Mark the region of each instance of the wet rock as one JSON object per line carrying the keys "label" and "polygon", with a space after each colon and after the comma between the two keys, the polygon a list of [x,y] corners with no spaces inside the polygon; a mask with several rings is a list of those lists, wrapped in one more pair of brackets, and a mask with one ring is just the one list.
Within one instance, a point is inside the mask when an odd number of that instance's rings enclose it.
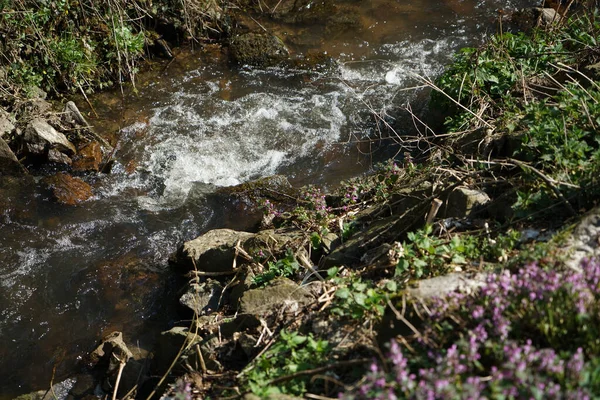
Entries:
{"label": "wet rock", "polygon": [[50,177],[44,178],[44,181],[51,190],[53,197],[57,202],[68,205],[74,205],[88,199],[92,196],[92,190],[90,185],[78,178],[76,178],[64,173],[59,173]]}
{"label": "wet rock", "polygon": [[311,303],[314,299],[310,292],[286,278],[281,278],[272,281],[267,287],[248,290],[241,296],[240,306],[241,312],[249,314],[256,314],[258,315],[267,313],[275,309],[284,310],[294,313],[298,312],[301,307]]}
{"label": "wet rock", "polygon": [[68,155],[72,155],[76,153],[76,149],[72,143],[65,137],[65,135],[57,131],[43,119],[39,118],[35,118],[30,122],[25,131],[23,137],[28,153],[35,155],[42,155],[52,148]]}
{"label": "wet rock", "polygon": [[121,332],[113,332],[103,338],[101,342],[96,349],[91,352],[88,357],[88,364],[92,367],[98,367],[103,365],[107,366],[107,370],[109,373],[119,369],[120,361],[121,360],[126,362],[133,357],[133,353],[128,348],[123,340],[123,336]]}
{"label": "wet rock", "polygon": [[271,14],[274,19],[287,23],[301,23],[306,24],[317,23],[324,24],[330,16],[336,15],[337,10],[333,1],[329,1],[315,2],[311,0],[283,0],[281,1],[275,1],[271,8]]}
{"label": "wet rock", "polygon": [[235,186],[218,188],[216,191],[220,194],[231,195],[238,197],[248,203],[255,203],[262,199],[272,199],[280,201],[288,200],[290,196],[296,197],[297,192],[292,186],[286,177],[282,175],[274,175],[244,183]]}
{"label": "wet rock", "polygon": [[232,270],[235,253],[235,246],[238,241],[243,242],[255,235],[251,233],[236,231],[229,229],[217,229],[208,232],[193,240],[186,242],[172,257],[171,261],[175,264],[182,267],[188,271],[196,268],[201,271],[212,272],[222,272]]}
{"label": "wet rock", "polygon": [[271,34],[261,33],[245,33],[236,36],[231,39],[230,46],[230,51],[233,61],[239,64],[263,67],[276,65],[289,57],[289,52],[284,43],[277,37]]}
{"label": "wet rock", "polygon": [[73,162],[73,170],[86,172],[89,171],[99,171],[102,158],[101,145],[97,142],[91,142],[86,144],[80,148],[76,157]]}
{"label": "wet rock", "polygon": [[446,209],[445,216],[450,217],[461,218],[469,216],[473,213],[480,210],[491,201],[489,197],[485,192],[464,187],[458,187],[451,192],[446,203]]}
{"label": "wet rock", "polygon": [[26,174],[27,172],[23,166],[19,162],[15,155],[10,148],[6,142],[0,136],[0,176],[20,176]]}
{"label": "wet rock", "polygon": [[0,109],[0,139],[6,136],[10,135],[15,128],[14,123],[15,122],[13,117],[3,109],[1,107]]}
{"label": "wet rock", "polygon": [[199,283],[192,283],[188,285],[186,292],[179,300],[182,305],[190,309],[198,316],[204,315],[217,310],[223,289],[223,286],[217,281],[208,278],[205,282]]}

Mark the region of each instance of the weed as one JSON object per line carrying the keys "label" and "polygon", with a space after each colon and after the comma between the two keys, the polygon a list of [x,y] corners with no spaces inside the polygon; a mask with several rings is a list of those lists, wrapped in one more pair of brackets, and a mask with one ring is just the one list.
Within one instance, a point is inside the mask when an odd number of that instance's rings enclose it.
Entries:
{"label": "weed", "polygon": [[265,286],[272,280],[278,277],[293,277],[300,270],[300,266],[295,257],[291,249],[287,249],[285,257],[280,259],[275,262],[268,262],[268,266],[267,270],[260,274],[256,275],[253,279],[254,284],[258,286]]}
{"label": "weed", "polygon": [[327,341],[315,338],[312,334],[304,335],[294,331],[282,330],[277,341],[271,348],[256,360],[247,375],[248,385],[252,392],[262,398],[272,394],[283,394],[301,395],[305,393],[310,383],[310,377],[299,377],[294,379],[284,380],[275,385],[273,381],[292,374],[317,367],[327,363],[331,352],[331,347]]}

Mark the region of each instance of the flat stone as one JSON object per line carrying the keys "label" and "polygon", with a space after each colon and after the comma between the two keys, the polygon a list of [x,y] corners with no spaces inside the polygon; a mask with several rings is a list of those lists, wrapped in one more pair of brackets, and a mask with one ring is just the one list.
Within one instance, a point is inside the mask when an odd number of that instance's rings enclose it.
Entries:
{"label": "flat stone", "polygon": [[67,139],[65,135],[57,131],[43,119],[39,118],[34,118],[29,124],[24,132],[23,139],[27,144],[28,151],[38,155],[43,154],[46,149],[55,149],[68,155],[72,155],[76,153],[76,147]]}
{"label": "flat stone", "polygon": [[436,297],[442,297],[456,291],[468,294],[472,293],[481,287],[485,285],[487,274],[479,273],[471,276],[464,273],[451,273],[446,275],[418,281],[418,287],[414,288],[409,288],[408,292],[415,297],[426,299]]}
{"label": "flat stone", "polygon": [[73,177],[67,174],[59,173],[43,180],[48,185],[52,192],[54,198],[57,202],[68,205],[75,205],[92,197],[93,193],[90,185],[78,178]]}
{"label": "flat stone", "polygon": [[292,312],[296,312],[303,306],[311,303],[314,299],[310,292],[287,278],[280,278],[272,281],[267,287],[248,290],[241,296],[240,307],[242,313],[258,315],[270,312],[274,309],[286,309]]}

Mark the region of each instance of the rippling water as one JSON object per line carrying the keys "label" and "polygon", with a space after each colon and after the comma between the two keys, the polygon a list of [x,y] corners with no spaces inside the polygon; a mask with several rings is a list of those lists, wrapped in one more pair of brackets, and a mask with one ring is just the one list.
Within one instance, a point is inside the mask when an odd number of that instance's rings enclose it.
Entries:
{"label": "rippling water", "polygon": [[[413,75],[436,76],[458,48],[478,42],[495,27],[496,9],[528,5],[526,1],[417,1],[373,0],[358,3],[363,29],[332,35],[317,27],[288,27],[291,35],[303,38],[297,49],[325,51],[338,61],[332,68],[318,72],[274,68],[261,70],[207,63],[194,54],[175,61],[164,74],[141,86],[139,95],[127,97],[125,127],[121,127],[115,165],[110,174],[91,179],[96,197],[80,205],[68,207],[51,203],[42,188],[35,188],[18,212],[0,214],[0,398],[47,387],[54,371],[54,382],[72,373],[77,357],[89,350],[102,334],[115,330],[123,330],[126,340],[138,339],[140,347],[151,346],[152,334],[166,326],[168,306],[172,302],[166,258],[181,243],[211,228],[227,226],[242,229],[248,222],[242,216],[226,215],[221,207],[196,194],[216,186],[229,186],[274,173],[286,174],[294,184],[316,183],[325,185],[368,171],[373,158],[360,152],[376,149],[347,143],[378,134],[372,112],[396,118],[396,126],[402,126],[398,109],[409,100],[419,103],[423,92],[406,89],[418,84]],[[102,117],[92,123],[110,128],[124,120],[116,102],[97,105]],[[380,147],[374,157],[384,157],[391,150]]]}

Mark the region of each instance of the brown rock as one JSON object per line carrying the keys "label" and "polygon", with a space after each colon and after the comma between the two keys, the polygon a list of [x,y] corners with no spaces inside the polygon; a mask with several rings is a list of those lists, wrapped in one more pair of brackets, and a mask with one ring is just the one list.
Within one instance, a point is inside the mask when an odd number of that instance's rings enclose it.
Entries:
{"label": "brown rock", "polygon": [[79,149],[78,155],[73,164],[73,169],[77,171],[99,171],[102,158],[102,154],[100,144],[97,142],[90,142]]}
{"label": "brown rock", "polygon": [[52,191],[53,197],[60,203],[68,205],[74,205],[88,199],[92,196],[92,190],[90,185],[78,178],[76,178],[64,173],[60,173],[44,179]]}

